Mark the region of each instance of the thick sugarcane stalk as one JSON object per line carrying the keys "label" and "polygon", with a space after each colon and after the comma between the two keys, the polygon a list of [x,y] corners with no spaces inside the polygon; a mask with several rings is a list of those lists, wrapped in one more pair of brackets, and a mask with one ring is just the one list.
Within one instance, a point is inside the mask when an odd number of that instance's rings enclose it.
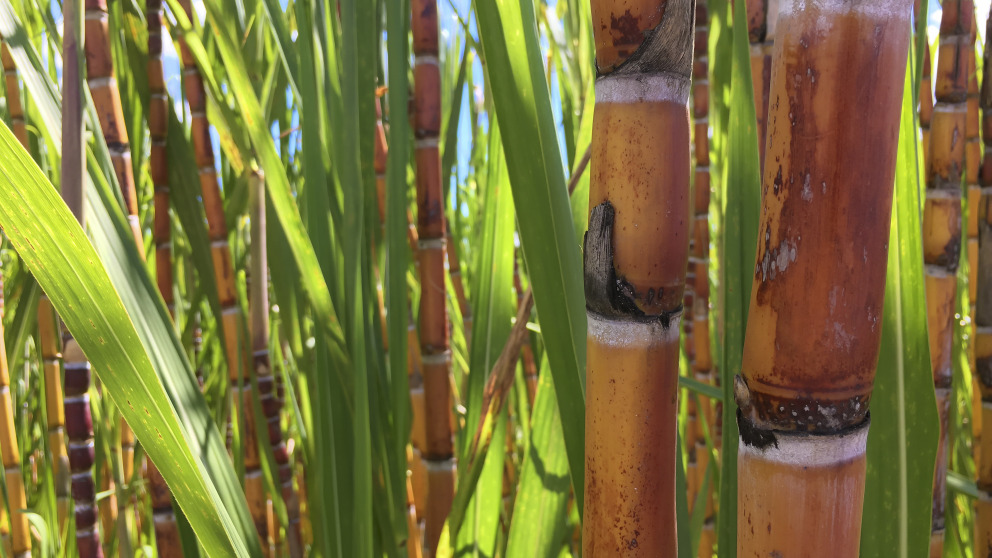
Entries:
{"label": "thick sugarcane stalk", "polygon": [[[138,213],[137,195],[133,173],[130,147],[111,55],[112,45],[108,27],[109,16],[106,0],[85,0],[85,54],[87,70],[87,81],[99,119],[102,131],[111,156],[114,169],[125,205],[129,222],[139,253],[143,258],[145,253]],[[121,417],[121,441],[123,476],[130,481],[133,475],[134,453],[134,435],[127,423]],[[117,511],[107,508],[104,517]],[[104,476],[109,482],[111,476]],[[109,484],[102,489],[111,488]]]}
{"label": "thick sugarcane stalk", "polygon": [[[159,291],[168,308],[171,316],[175,314],[172,269],[169,171],[167,156],[167,140],[169,105],[169,97],[166,89],[162,61],[162,0],[146,0],[146,12],[148,35],[148,59],[147,70],[150,93],[148,123],[151,142],[149,167],[154,189],[154,214],[153,237],[155,248],[156,276]],[[154,463],[148,462],[147,467],[148,492],[151,500],[156,547],[160,556],[182,556],[183,552],[169,489]]]}
{"label": "thick sugarcane stalk", "polygon": [[972,0],[949,0],[944,3],[940,31],[936,83],[936,103],[931,124],[930,167],[927,173],[926,198],[923,215],[923,239],[928,318],[928,331],[932,369],[940,418],[940,434],[934,479],[931,548],[931,556],[942,555],[946,493],[945,484],[948,456],[947,434],[953,372],[954,319],[957,287],[957,272],[960,254],[962,225],[961,218],[962,179],[965,172],[965,154],[967,119],[968,59],[973,56],[971,38],[974,19],[974,6]]}
{"label": "thick sugarcane stalk", "polygon": [[[714,365],[710,343],[709,294],[709,246],[710,160],[708,134],[709,99],[708,56],[709,14],[706,0],[697,0],[692,92],[695,144],[695,164],[693,210],[693,230],[689,260],[694,280],[691,287],[693,292],[693,304],[690,308],[693,336],[693,355],[692,368],[695,379],[704,384],[715,384]],[[700,558],[712,556],[715,539],[715,530],[712,481],[705,496],[706,511],[697,554]],[[699,430],[694,439],[697,470],[697,485],[701,491],[707,469],[709,454],[705,438]],[[697,410],[698,418],[711,433],[715,426],[714,406],[712,400],[699,396]]]}
{"label": "thick sugarcane stalk", "polygon": [[428,477],[428,493],[425,508],[427,555],[433,555],[453,499],[455,476],[455,462],[452,436],[450,374],[451,358],[445,284],[446,226],[444,212],[438,144],[441,121],[440,78],[438,41],[439,27],[436,0],[412,0],[411,5],[412,12],[413,50],[415,55],[414,78],[413,127],[416,139],[415,152],[418,212],[417,225],[419,240],[418,250],[421,282],[421,295],[419,316],[425,408],[426,444],[422,450]]}
{"label": "thick sugarcane stalk", "polygon": [[[184,88],[191,116],[191,133],[211,247],[213,270],[217,286],[224,334],[223,346],[225,350],[231,386],[239,385],[243,375],[241,371],[248,363],[245,349],[248,345],[241,340],[242,315],[237,300],[237,292],[222,198],[218,183],[209,126],[206,113],[206,94],[203,82],[194,58],[184,40],[180,39],[180,56],[183,68]],[[179,0],[188,17],[194,17],[191,2],[187,0]],[[241,403],[238,397],[232,397],[232,416],[236,416]]]}
{"label": "thick sugarcane stalk", "polygon": [[741,375],[734,381],[740,431],[738,466],[738,556],[858,556],[865,478],[868,411],[881,340],[881,324],[900,111],[909,40],[911,0],[781,0],[773,59],[766,162],[762,185],[762,208]]}
{"label": "thick sugarcane stalk", "polygon": [[[274,453],[274,460],[277,466],[281,495],[287,510],[286,540],[291,558],[302,557],[303,547],[300,532],[300,509],[298,497],[293,485],[293,466],[284,440],[280,419],[281,406],[277,396],[275,379],[272,373],[268,344],[269,340],[269,310],[267,254],[265,230],[266,220],[264,186],[260,178],[251,181],[250,201],[251,215],[251,269],[250,300],[252,344],[256,379],[261,405],[268,429],[267,434]],[[278,534],[270,529],[269,536]]]}
{"label": "thick sugarcane stalk", "polygon": [[584,241],[584,274],[588,323],[585,464],[585,511],[582,542],[584,556],[673,556],[677,554],[675,503],[676,428],[679,332],[688,259],[690,162],[689,97],[696,2],[691,0],[645,1],[620,5],[603,0],[591,1],[598,78],[590,166],[589,228]]}
{"label": "thick sugarcane stalk", "polygon": [[747,2],[748,30],[750,46],[750,60],[756,112],[760,159],[762,170],[765,157],[765,147],[768,123],[767,123],[770,92],[770,80],[772,69],[772,55],[778,11],[778,5],[781,0],[753,0]]}
{"label": "thick sugarcane stalk", "polygon": [[[3,464],[6,490],[10,513],[9,517],[11,550],[14,558],[30,558],[32,543],[27,516],[21,511],[28,507],[21,467],[21,461],[14,418],[14,412],[10,388],[10,380],[5,346],[3,340],[3,328],[0,322],[0,458]],[[2,276],[0,276],[0,318],[2,318],[4,306]]]}
{"label": "thick sugarcane stalk", "polygon": [[[71,474],[71,492],[74,503],[77,552],[81,558],[103,557],[103,553],[97,524],[96,491],[93,475],[95,455],[93,424],[88,391],[91,383],[90,365],[78,344],[67,329],[62,327],[62,354],[64,362],[64,396],[61,402],[63,409],[62,419],[67,442],[68,463]],[[83,177],[85,172],[83,112],[82,49],[80,42],[84,35],[79,3],[75,0],[69,0],[63,4],[65,15],[63,43],[63,102],[62,106],[63,140],[61,191],[63,199],[81,226],[83,226]],[[49,378],[46,369],[46,382],[59,383],[58,368],[53,366],[53,378]],[[58,332],[53,324],[43,324],[42,336],[51,331]],[[91,0],[86,0],[87,18]],[[47,317],[54,318],[54,314],[49,311]]]}
{"label": "thick sugarcane stalk", "polygon": [[[975,324],[974,348],[975,354],[975,374],[978,379],[982,401],[980,419],[983,425],[992,424],[992,210],[992,126],[992,62],[992,17],[986,26],[983,68],[984,74],[981,86],[980,101],[982,121],[981,133],[985,149],[979,180],[981,191],[978,203],[970,206],[970,211],[976,213],[978,234],[978,254],[972,265],[977,267],[977,289],[974,314]],[[992,437],[983,432],[980,438],[980,451],[976,452],[977,480],[980,496],[976,502],[975,539],[975,556],[988,557],[992,548]]]}

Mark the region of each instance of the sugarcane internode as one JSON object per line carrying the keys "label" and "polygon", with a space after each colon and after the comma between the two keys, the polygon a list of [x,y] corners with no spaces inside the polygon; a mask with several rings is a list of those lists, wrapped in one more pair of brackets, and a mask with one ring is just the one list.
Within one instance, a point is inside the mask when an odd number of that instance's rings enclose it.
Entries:
{"label": "sugarcane internode", "polygon": [[690,130],[688,101],[692,74],[695,4],[692,0],[650,1],[623,4],[592,0],[592,11],[598,75],[590,163],[589,229],[584,240],[584,270],[588,325],[587,362],[585,509],[582,546],[584,556],[674,556],[677,552],[675,516],[676,415],[680,320],[682,316],[690,231]]}
{"label": "sugarcane internode", "polygon": [[741,373],[734,384],[740,430],[738,469],[738,554],[742,556],[857,556],[859,546],[870,402],[881,339],[881,323],[902,90],[909,39],[910,0],[784,0],[780,3],[770,79],[767,139],[756,256]]}

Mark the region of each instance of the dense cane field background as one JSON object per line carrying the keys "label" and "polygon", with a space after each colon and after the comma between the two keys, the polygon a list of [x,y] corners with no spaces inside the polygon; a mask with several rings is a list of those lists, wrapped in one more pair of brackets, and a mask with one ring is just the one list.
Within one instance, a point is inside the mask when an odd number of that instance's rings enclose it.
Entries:
{"label": "dense cane field background", "polygon": [[[265,436],[260,447],[273,541],[259,541],[244,494],[244,452],[224,449],[231,408],[218,294],[199,188],[176,40],[185,38],[207,83],[207,107],[240,306],[247,330],[250,282],[268,285],[272,367],[286,390],[279,423],[291,449],[306,553],[315,556],[415,556],[423,527],[408,514],[423,514],[427,503],[407,496],[416,479],[409,373],[418,367],[413,335],[421,286],[408,239],[408,211],[415,211],[413,137],[406,119],[412,82],[409,1],[342,0],[338,11],[313,0],[203,0],[188,19],[178,1],[166,1],[163,50],[170,103],[168,146],[175,315],[170,316],[156,288],[145,9],[142,0],[110,2],[111,52],[131,144],[143,244],[136,245],[127,222],[107,147],[87,96],[86,231],[80,230],[60,199],[62,6],[58,2],[0,0],[0,33],[12,54],[30,142],[24,150],[11,135],[10,89],[0,103],[0,222],[2,226],[3,329],[14,419],[0,417],[14,433],[28,505],[15,510],[5,481],[0,556],[10,556],[10,512],[27,512],[34,556],[76,556],[73,521],[60,522],[49,440],[37,305],[44,290],[92,363],[95,380],[91,390],[101,534],[106,555],[158,555],[147,482],[140,471],[125,479],[120,445],[122,413],[138,435],[137,462],[151,455],[171,488],[184,556],[282,556],[289,519]],[[446,216],[462,273],[447,276],[458,472],[455,502],[439,556],[576,556],[580,554],[585,330],[580,243],[587,221],[589,183],[584,161],[591,135],[594,72],[588,1],[440,0],[443,127],[440,138]],[[741,6],[709,0],[711,174],[710,333],[719,385],[698,383],[685,365],[681,401],[723,401],[722,444],[716,444],[716,421],[701,428],[708,466],[695,474],[684,444],[678,465],[679,557],[699,556],[704,530],[715,533],[714,555],[735,556],[736,515],[732,378],[739,368],[751,278],[760,177],[747,37]],[[911,53],[903,111],[883,334],[871,429],[861,552],[866,556],[923,556],[930,537],[931,485],[937,430],[924,315],[919,195],[923,188],[917,92],[921,69],[918,47]],[[945,556],[973,556],[975,476],[967,250],[962,250],[952,405]],[[265,174],[269,276],[248,277],[252,251],[249,188],[255,170]],[[388,154],[382,225],[378,214],[375,159],[376,103],[381,103]],[[940,6],[930,2],[927,40],[936,49]],[[990,2],[977,1],[979,52]],[[535,308],[517,319],[518,303],[532,287]],[[515,326],[525,342],[499,360]],[[486,381],[503,369],[510,381],[489,391]],[[234,420],[235,449],[247,426]],[[684,434],[689,409],[682,404],[678,422]]]}

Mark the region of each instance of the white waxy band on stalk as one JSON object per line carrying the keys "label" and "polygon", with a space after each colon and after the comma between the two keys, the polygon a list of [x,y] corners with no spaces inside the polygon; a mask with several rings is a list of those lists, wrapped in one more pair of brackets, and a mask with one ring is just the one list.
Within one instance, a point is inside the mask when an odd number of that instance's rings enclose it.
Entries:
{"label": "white waxy band on stalk", "polygon": [[170,509],[167,510],[157,511],[153,513],[153,519],[154,523],[171,523],[175,522],[175,517],[174,512]]}
{"label": "white waxy band on stalk", "polygon": [[445,248],[446,242],[445,238],[441,238],[431,239],[418,239],[418,248],[420,251],[429,250],[441,250]]}
{"label": "white waxy band on stalk", "polygon": [[[799,13],[809,10],[814,10],[836,14],[851,14],[856,13],[879,19],[888,18],[886,19],[899,18],[900,23],[911,15],[909,5],[898,2],[881,2],[875,0],[779,0],[779,18],[790,15],[795,12]],[[773,29],[770,25],[767,35],[772,36]],[[769,18],[771,22],[777,18]]]}
{"label": "white waxy band on stalk", "polygon": [[77,403],[84,402],[84,403],[89,401],[89,396],[87,392],[83,394],[74,396],[66,396],[63,401],[63,404]]}
{"label": "white waxy band on stalk", "polygon": [[595,85],[596,103],[632,104],[646,102],[671,102],[681,104],[687,104],[691,83],[689,78],[671,73],[648,75],[607,75],[596,80]]}
{"label": "white waxy band on stalk", "polygon": [[445,351],[437,354],[423,354],[421,358],[422,364],[426,366],[443,365],[450,363],[451,359],[451,351]]}
{"label": "white waxy band on stalk", "polygon": [[926,188],[926,199],[954,199],[958,200],[961,199],[962,195],[960,188],[955,188],[951,189],[945,188]]}
{"label": "white waxy band on stalk", "polygon": [[760,448],[739,441],[738,455],[751,457],[773,462],[799,466],[827,466],[850,461],[865,455],[869,422],[867,421],[851,431],[830,435],[819,435],[807,433],[783,432],[775,432],[776,443]]}
{"label": "white waxy band on stalk", "polygon": [[415,142],[415,148],[417,149],[434,148],[439,147],[439,137],[435,136],[433,137],[429,137],[417,139]]}
{"label": "white waxy band on stalk", "polygon": [[448,471],[454,468],[455,464],[454,458],[443,460],[438,460],[424,459],[422,460],[428,472],[441,472]]}
{"label": "white waxy band on stalk", "polygon": [[936,113],[967,113],[967,102],[961,102],[959,103],[937,103],[933,110]]}
{"label": "white waxy band on stalk", "polygon": [[90,9],[85,11],[85,19],[90,21],[97,20],[109,20],[109,16],[107,12],[97,9]]}
{"label": "white waxy band on stalk", "polygon": [[666,328],[657,320],[646,322],[608,319],[587,311],[588,329],[588,336],[600,344],[612,347],[620,347],[646,345],[658,343],[678,342],[680,330],[679,326],[682,316],[682,311],[672,315]]}
{"label": "white waxy band on stalk", "polygon": [[429,55],[419,55],[415,56],[415,65],[430,65],[439,66],[439,60],[437,56],[427,54]]}
{"label": "white waxy band on stalk", "polygon": [[91,89],[95,89],[103,87],[111,87],[115,86],[116,82],[115,76],[111,76],[101,77],[94,77],[87,80],[88,84]]}
{"label": "white waxy band on stalk", "polygon": [[976,335],[992,335],[992,326],[976,326],[975,331]]}
{"label": "white waxy band on stalk", "polygon": [[937,278],[945,278],[953,276],[956,276],[956,273],[951,273],[946,267],[938,265],[929,264],[925,264],[925,274]]}

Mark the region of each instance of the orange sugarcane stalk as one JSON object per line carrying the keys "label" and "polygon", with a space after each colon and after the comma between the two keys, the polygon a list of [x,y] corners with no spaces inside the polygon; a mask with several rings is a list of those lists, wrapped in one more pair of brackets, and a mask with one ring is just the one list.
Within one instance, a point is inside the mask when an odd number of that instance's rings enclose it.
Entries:
{"label": "orange sugarcane stalk", "polygon": [[[242,367],[248,365],[247,344],[241,341],[242,312],[237,300],[237,292],[222,198],[217,179],[213,149],[206,112],[206,94],[203,82],[194,58],[184,40],[179,39],[180,55],[183,68],[184,88],[191,116],[191,133],[211,247],[213,267],[221,310],[221,321],[224,333],[223,345],[225,350],[231,387],[239,387],[242,380]],[[190,0],[179,0],[189,19],[194,17]],[[232,416],[236,416],[241,403],[235,395],[232,399]]]}
{"label": "orange sugarcane stalk", "polygon": [[[169,106],[169,97],[166,89],[162,59],[162,0],[146,0],[146,12],[148,35],[148,59],[147,70],[150,93],[148,123],[151,142],[149,167],[154,189],[154,210],[153,238],[155,246],[156,278],[159,291],[168,308],[171,316],[175,314],[172,269],[169,171],[167,156],[167,141]],[[169,489],[154,463],[149,462],[147,466],[148,491],[151,499],[156,548],[160,556],[182,556],[183,552]]]}
{"label": "orange sugarcane stalk", "polygon": [[688,261],[690,161],[689,96],[692,67],[695,2],[691,0],[643,0],[622,5],[604,0],[591,0],[597,68],[596,95],[590,166],[589,228],[584,241],[584,274],[588,324],[585,462],[585,511],[582,541],[583,555],[589,558],[604,556],[676,556],[677,550],[675,511],[676,420],[678,389],[679,332]]}
{"label": "orange sugarcane stalk", "polygon": [[52,457],[53,476],[57,501],[59,529],[63,528],[68,518],[71,475],[66,444],[64,401],[62,385],[62,375],[63,363],[61,341],[57,316],[47,296],[42,294],[39,300],[38,310],[39,340],[44,372],[46,405],[46,419],[48,431],[48,442]]}
{"label": "orange sugarcane stalk", "polygon": [[13,133],[25,150],[29,150],[27,131],[23,108],[20,94],[16,67],[5,41],[0,46],[0,58],[4,72],[6,91],[7,108],[10,116]]}
{"label": "orange sugarcane stalk", "polygon": [[[980,100],[982,123],[981,130],[985,151],[979,179],[981,190],[978,203],[968,206],[977,218],[978,246],[977,258],[971,262],[977,269],[976,283],[978,287],[975,302],[974,373],[978,380],[982,402],[980,420],[983,426],[992,423],[992,210],[992,126],[992,34],[992,17],[986,26],[983,68],[984,74],[981,86]],[[975,556],[984,556],[992,545],[992,437],[983,432],[979,440],[980,450],[976,452],[977,483],[980,495],[976,502],[975,537]]]}
{"label": "orange sugarcane stalk", "polygon": [[[293,485],[293,467],[287,447],[284,441],[280,418],[281,405],[278,398],[275,379],[272,373],[269,349],[269,313],[267,247],[265,229],[266,219],[264,185],[259,177],[250,180],[249,203],[251,212],[251,270],[250,295],[251,329],[254,364],[261,407],[266,420],[269,441],[273,449],[281,495],[286,507],[288,523],[286,527],[286,537],[291,558],[300,558],[303,554],[303,545],[300,532],[300,511],[299,500]],[[270,530],[269,535],[274,537],[278,531],[277,525],[275,530]]]}
{"label": "orange sugarcane stalk", "polygon": [[421,277],[420,326],[423,383],[425,398],[426,445],[422,449],[428,477],[428,493],[425,508],[425,541],[429,556],[433,555],[453,499],[455,476],[455,460],[452,436],[450,372],[451,358],[445,282],[446,226],[444,212],[438,144],[441,124],[440,76],[438,39],[439,27],[436,0],[413,0],[411,4],[414,63],[414,98],[412,116],[415,139],[415,160],[416,166],[418,251]]}
{"label": "orange sugarcane stalk", "polygon": [[940,45],[937,56],[936,101],[931,126],[930,165],[927,174],[926,197],[923,214],[923,239],[928,318],[928,331],[932,369],[940,418],[940,435],[934,480],[931,547],[931,556],[941,556],[944,537],[945,485],[948,457],[947,434],[953,372],[954,317],[957,288],[957,272],[961,247],[961,186],[965,168],[965,142],[967,125],[968,59],[973,56],[971,39],[974,20],[974,6],[972,0],[949,0],[944,3],[940,31]]}
{"label": "orange sugarcane stalk", "polygon": [[[140,255],[144,258],[145,253],[138,213],[137,195],[134,181],[130,147],[111,56],[112,44],[108,26],[109,16],[106,0],[85,0],[85,54],[87,70],[87,81],[113,165],[125,205],[130,226]],[[134,435],[125,420],[121,417],[121,436],[123,478],[129,481],[133,476],[134,450]],[[108,482],[102,487],[106,490],[112,486],[112,481],[108,475],[103,475]],[[115,509],[104,506],[105,514],[117,514]]]}
{"label": "orange sugarcane stalk", "polygon": [[[27,509],[27,502],[16,430],[10,387],[9,372],[3,336],[2,318],[4,309],[3,280],[0,274],[0,458],[3,464],[10,516],[11,548],[14,558],[30,558],[32,544],[27,517],[21,510]],[[29,149],[23,110],[20,99],[16,67],[5,43],[0,43],[0,56],[5,76],[6,96],[7,104],[15,136],[25,150]]]}
{"label": "orange sugarcane stalk", "polygon": [[[695,147],[695,169],[693,206],[694,214],[690,259],[690,266],[694,280],[691,286],[693,293],[693,304],[690,308],[693,336],[692,340],[694,345],[692,367],[695,379],[705,384],[715,384],[714,366],[710,342],[709,298],[709,220],[710,186],[709,121],[708,41],[709,31],[709,14],[706,0],[697,0],[696,24],[693,71],[693,107]],[[705,498],[705,518],[701,533],[698,554],[701,558],[712,556],[715,542],[713,495],[713,483],[709,484]],[[701,490],[706,474],[710,454],[702,430],[694,433],[694,457],[696,461],[696,480],[694,484]],[[713,431],[715,424],[714,403],[706,397],[697,397],[697,420],[704,421],[709,431]],[[695,499],[689,501],[690,506],[694,505]]]}
{"label": "orange sugarcane stalk", "polygon": [[[30,558],[32,543],[28,519],[22,511],[28,508],[25,490],[25,485],[21,469],[21,461],[14,418],[14,412],[10,388],[10,379],[5,346],[3,340],[3,328],[0,322],[0,458],[3,464],[6,490],[10,512],[9,518],[12,554],[14,558]],[[3,281],[0,275],[0,319],[2,319],[4,306],[3,295]]]}
{"label": "orange sugarcane stalk", "polygon": [[738,460],[738,556],[857,556],[859,549],[869,421],[868,409],[879,353],[900,109],[910,34],[911,0],[783,0],[780,5],[777,36],[773,53],[768,134],[755,267],[742,364],[734,386],[740,432]]}

